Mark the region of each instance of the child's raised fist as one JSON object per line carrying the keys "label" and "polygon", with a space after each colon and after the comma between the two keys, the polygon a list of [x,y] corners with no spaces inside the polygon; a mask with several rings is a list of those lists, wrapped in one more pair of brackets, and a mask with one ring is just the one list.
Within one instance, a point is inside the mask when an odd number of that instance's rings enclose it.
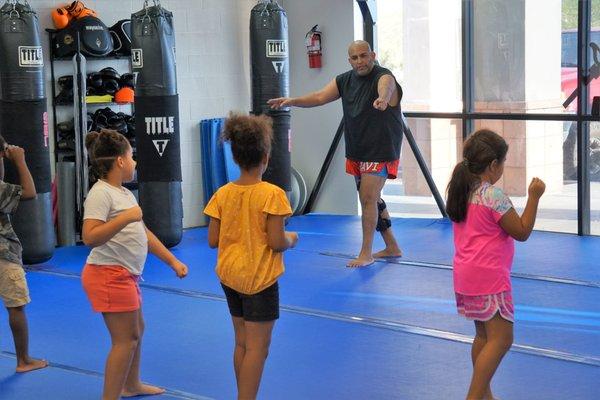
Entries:
{"label": "child's raised fist", "polygon": [[537,178],[533,178],[529,186],[528,192],[530,197],[534,197],[539,199],[543,194],[545,190],[545,184],[541,179]]}

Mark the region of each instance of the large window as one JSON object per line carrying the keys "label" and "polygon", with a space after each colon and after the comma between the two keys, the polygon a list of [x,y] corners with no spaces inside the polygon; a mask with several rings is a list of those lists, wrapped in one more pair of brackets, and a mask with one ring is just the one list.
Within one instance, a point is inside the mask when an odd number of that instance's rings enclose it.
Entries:
{"label": "large window", "polygon": [[[563,107],[563,88],[561,84],[561,76],[574,72],[574,78],[568,83],[577,86],[577,30],[570,30],[566,35],[567,49],[562,48],[561,23],[561,0],[478,0],[472,2],[473,45],[472,49],[473,55],[474,100],[473,109],[480,112],[515,113],[562,113],[575,110]],[[561,54],[565,50],[575,58],[571,57],[569,67],[561,68]],[[576,41],[571,40],[574,35]]]}
{"label": "large window", "polygon": [[[403,109],[438,191],[443,194],[453,167],[461,157],[462,141],[477,128],[491,128],[506,138],[510,148],[503,179],[499,183],[510,196],[519,212],[525,206],[528,183],[536,175],[547,183],[547,191],[541,202],[536,229],[585,234],[600,234],[600,122],[594,122],[591,114],[593,97],[600,96],[600,1],[549,0],[375,0],[375,47],[380,63],[393,71],[404,88]],[[441,216],[430,190],[406,140],[403,145],[400,180],[388,182],[383,194],[394,215],[420,217]],[[578,67],[579,36],[587,37],[587,54],[580,55],[588,66],[581,72]],[[590,75],[587,86],[578,87],[580,73]],[[577,95],[582,92],[588,101],[579,109]],[[598,43],[596,55],[591,44]]]}
{"label": "large window", "polygon": [[[462,79],[461,0],[438,0],[434,1],[412,0],[378,0],[375,14],[377,31],[375,48],[380,64],[391,70],[403,88],[402,107],[406,110],[426,112],[460,112],[462,108]],[[444,191],[451,172],[462,150],[463,132],[461,119],[408,118],[408,124],[440,192]],[[439,217],[440,213],[430,189],[419,167],[412,150],[405,139],[403,146],[398,180],[388,181],[382,194],[392,215],[414,217]]]}
{"label": "large window", "polygon": [[[445,190],[453,168],[462,153],[462,122],[457,119],[443,119],[409,118],[408,123],[424,159],[430,167],[431,174],[441,192]],[[440,213],[430,189],[418,165],[410,146],[405,141],[402,148],[400,169],[397,180],[388,180],[382,194],[392,216],[438,218]]]}
{"label": "large window", "polygon": [[416,111],[458,111],[462,110],[461,91],[461,0],[378,0],[377,5],[377,42],[376,49],[380,63],[394,72],[404,89],[403,106],[408,109]]}
{"label": "large window", "polygon": [[535,229],[542,230],[573,233],[577,233],[577,172],[573,161],[577,143],[576,125],[566,140],[569,144],[563,147],[563,121],[502,120],[476,120],[473,129],[490,128],[503,136],[509,146],[503,177],[496,185],[509,195],[518,213],[521,214],[527,201],[527,190],[532,177],[540,177],[546,182],[546,192],[540,201]]}

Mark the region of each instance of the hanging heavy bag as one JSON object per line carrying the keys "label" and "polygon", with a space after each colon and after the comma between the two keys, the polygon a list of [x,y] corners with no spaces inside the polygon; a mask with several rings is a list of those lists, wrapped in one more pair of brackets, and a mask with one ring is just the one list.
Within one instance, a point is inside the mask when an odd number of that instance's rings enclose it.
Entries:
{"label": "hanging heavy bag", "polygon": [[266,101],[272,98],[289,97],[289,64],[288,41],[288,26],[286,12],[275,0],[269,1],[261,1],[251,10],[250,27],[250,48],[252,83],[252,113],[270,115],[273,120],[273,140],[271,158],[263,179],[280,187],[286,191],[291,191],[290,113],[289,109],[271,110]]}
{"label": "hanging heavy bag", "polygon": [[178,99],[176,83],[175,56],[175,38],[172,13],[162,8],[159,1],[154,1],[154,6],[149,6],[147,0],[142,10],[132,15],[132,27],[132,67],[137,76],[135,95],[135,129],[137,152],[139,192],[139,199],[146,225],[168,248],[177,244],[181,241],[183,226],[183,210],[181,180],[181,165]]}
{"label": "hanging heavy bag", "polygon": [[[0,132],[8,143],[24,148],[26,161],[33,178],[37,192],[35,199],[21,201],[16,211],[11,217],[13,227],[22,244],[24,263],[29,264],[44,262],[53,255],[55,240],[52,212],[50,168],[48,141],[48,120],[44,80],[44,65],[38,19],[37,15],[26,2],[8,1],[0,9],[0,87]],[[20,177],[13,163],[5,162],[5,182],[20,184]]]}

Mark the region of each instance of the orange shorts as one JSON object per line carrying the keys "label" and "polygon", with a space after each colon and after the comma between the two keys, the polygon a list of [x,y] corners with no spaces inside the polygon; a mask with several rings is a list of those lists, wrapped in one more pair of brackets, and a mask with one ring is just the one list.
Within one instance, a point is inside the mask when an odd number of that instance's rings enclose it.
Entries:
{"label": "orange shorts", "polygon": [[138,283],[139,276],[134,275],[121,266],[115,265],[100,265],[86,264],[82,272],[82,284],[94,311],[99,312],[128,312],[140,309],[141,305],[141,294]]}
{"label": "orange shorts", "polygon": [[372,174],[386,177],[389,179],[396,179],[399,166],[399,160],[384,162],[363,162],[346,159],[346,172],[351,175],[358,177],[363,174]]}

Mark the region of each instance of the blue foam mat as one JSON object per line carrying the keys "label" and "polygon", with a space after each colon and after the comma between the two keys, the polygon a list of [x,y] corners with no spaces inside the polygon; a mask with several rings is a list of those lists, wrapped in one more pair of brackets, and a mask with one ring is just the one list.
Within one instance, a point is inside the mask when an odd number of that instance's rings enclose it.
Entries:
{"label": "blue foam mat", "polygon": [[[95,400],[99,398],[103,388],[103,376],[95,371],[89,371],[74,367],[53,363],[46,368],[23,374],[14,373],[15,359],[14,354],[3,351],[0,355],[0,399],[7,400],[37,400],[41,399],[52,400]],[[172,390],[158,397],[162,400],[210,400],[210,398],[176,390]],[[140,396],[131,398],[144,398]]]}
{"label": "blue foam mat", "polygon": [[[514,272],[547,276],[553,276],[600,283],[600,268],[596,260],[600,249],[600,237],[589,236],[581,237],[574,235],[534,231],[527,243],[516,242],[516,249],[513,267]],[[435,219],[394,218],[392,228],[404,252],[402,259],[451,265],[453,256],[452,224],[447,220]],[[294,217],[287,228],[301,232],[300,248],[320,251],[343,252],[350,254],[358,253],[361,242],[361,224],[360,217],[349,216],[312,214],[306,216]],[[384,245],[380,236],[376,235],[374,248],[380,248]]]}
{"label": "blue foam mat", "polygon": [[[272,350],[266,369],[260,396],[267,399],[345,398],[410,399],[463,398],[469,376],[468,344],[452,339],[452,335],[473,336],[472,324],[455,314],[450,270],[379,262],[370,267],[358,270],[345,268],[346,258],[320,254],[324,252],[351,254],[360,244],[360,219],[352,217],[311,215],[293,218],[287,229],[300,231],[300,245],[285,254],[286,273],[281,280],[282,317],[276,326]],[[196,396],[225,399],[234,397],[231,357],[232,332],[227,311],[214,270],[216,252],[206,246],[206,229],[185,230],[182,242],[172,251],[190,267],[190,277],[180,280],[154,257],[149,257],[144,274],[144,306],[148,329],[144,344],[143,376],[146,380]],[[533,279],[513,279],[516,306],[515,347],[504,361],[493,386],[501,398],[553,399],[591,399],[600,389],[600,337],[600,289]],[[82,246],[57,249],[52,260],[39,267],[44,271],[28,273],[33,302],[28,308],[32,338],[32,354],[88,371],[101,372],[109,341],[100,317],[90,311],[76,276],[81,269],[89,250]],[[600,239],[535,232],[530,241],[517,247],[514,270],[592,281],[599,275],[593,261]],[[401,220],[393,222],[407,259],[439,263],[451,263],[451,230],[448,222],[437,220]],[[585,362],[570,362],[554,359],[540,350],[577,356]],[[0,349],[11,350],[11,341],[1,340]],[[442,334],[429,336],[418,332],[431,329]],[[373,318],[373,324],[362,321],[351,316]],[[530,345],[535,355],[520,353]],[[11,386],[21,397],[21,384]],[[22,400],[40,398],[27,394]],[[409,334],[413,325],[417,334]],[[556,248],[553,258],[547,255]]]}
{"label": "blue foam mat", "polygon": [[[448,271],[426,270],[419,268],[388,266],[375,269],[355,271],[340,266],[340,259],[291,251],[286,256],[287,273],[281,278],[281,285],[287,289],[281,295],[282,304],[352,316],[366,317],[469,335],[473,334],[473,324],[458,316],[453,298],[451,275]],[[516,308],[515,340],[517,344],[532,346],[600,358],[600,348],[595,345],[600,339],[600,305],[597,301],[598,289],[552,284],[548,286],[529,281],[514,281]],[[212,269],[213,263],[207,267],[197,264],[198,254],[184,254],[180,251],[179,257],[190,265],[191,271],[189,277],[181,281],[174,277],[171,271],[153,257],[149,260],[143,284],[202,293],[221,295],[221,289]],[[563,340],[567,334],[572,340]]]}
{"label": "blue foam mat", "polygon": [[[469,345],[465,344],[408,334],[329,319],[299,315],[284,311],[276,325],[270,355],[266,365],[260,396],[265,399],[346,399],[350,398],[399,399],[462,399],[468,384],[470,369]],[[144,380],[205,398],[229,399],[234,397],[234,382],[231,358],[234,337],[225,302],[169,294],[155,290],[143,289],[147,331],[144,339],[142,374]],[[31,330],[32,355],[46,357],[52,362],[92,371],[102,371],[109,340],[100,316],[92,313],[76,278],[30,273],[28,278],[34,302],[28,308]],[[600,368],[510,352],[502,363],[494,382],[494,391],[499,398],[556,399],[592,399],[599,389]],[[89,385],[81,379],[49,369],[38,372],[35,386],[25,381],[13,381],[11,389],[21,400],[39,399],[98,398],[98,379]],[[83,383],[69,390],[77,390],[77,397],[52,397],[56,390],[75,385],[79,382]],[[0,362],[4,379],[11,380],[12,363]],[[3,340],[2,349],[9,347]]]}
{"label": "blue foam mat", "polygon": [[[325,240],[333,222],[331,216],[310,216],[292,219],[289,229],[310,228],[302,233],[299,247],[285,254],[286,272],[281,280],[282,287],[286,287],[281,296],[282,304],[355,316],[361,316],[468,335],[473,335],[473,324],[456,314],[451,271],[445,270],[380,263],[368,268],[358,270],[345,268],[345,259],[320,255],[319,248],[330,246],[341,247],[341,243],[354,241],[353,237],[338,237],[332,242]],[[516,310],[515,340],[518,344],[556,350],[582,356],[600,357],[600,346],[594,345],[600,341],[600,290],[595,288],[519,279],[513,279]],[[182,281],[176,278],[173,273],[153,256],[149,256],[144,275],[145,282],[149,284],[221,295],[221,289],[213,271],[216,260],[216,251],[208,248],[206,241],[206,229],[193,229],[185,232],[182,243],[172,251],[191,268],[189,277]],[[58,249],[46,268],[79,272],[84,262],[87,250],[84,246],[66,249]],[[408,221],[420,229],[429,226],[438,227],[437,223],[429,221]],[[320,237],[320,247],[314,247],[315,236]],[[344,217],[339,225],[343,225],[352,217]],[[413,247],[406,245],[405,252],[412,252]],[[432,232],[428,237],[435,241],[437,236]]]}

